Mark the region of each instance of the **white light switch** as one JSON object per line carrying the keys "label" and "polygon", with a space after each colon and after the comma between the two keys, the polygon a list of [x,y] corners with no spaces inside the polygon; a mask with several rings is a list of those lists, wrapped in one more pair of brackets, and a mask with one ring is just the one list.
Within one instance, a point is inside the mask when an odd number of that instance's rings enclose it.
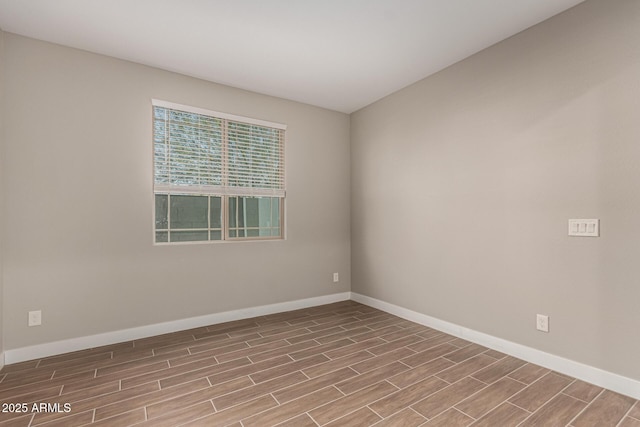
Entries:
{"label": "white light switch", "polygon": [[599,237],[599,219],[569,219],[568,230],[568,236],[591,237]]}

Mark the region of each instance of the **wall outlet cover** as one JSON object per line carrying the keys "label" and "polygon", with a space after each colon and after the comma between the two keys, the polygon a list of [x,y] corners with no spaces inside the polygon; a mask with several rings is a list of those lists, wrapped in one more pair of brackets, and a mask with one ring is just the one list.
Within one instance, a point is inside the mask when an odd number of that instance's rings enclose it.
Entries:
{"label": "wall outlet cover", "polygon": [[549,318],[547,315],[537,314],[536,321],[536,329],[543,332],[549,332]]}
{"label": "wall outlet cover", "polygon": [[41,320],[42,313],[41,315],[41,310],[36,310],[38,311],[29,311],[28,316],[28,326],[37,326],[41,325],[42,318]]}

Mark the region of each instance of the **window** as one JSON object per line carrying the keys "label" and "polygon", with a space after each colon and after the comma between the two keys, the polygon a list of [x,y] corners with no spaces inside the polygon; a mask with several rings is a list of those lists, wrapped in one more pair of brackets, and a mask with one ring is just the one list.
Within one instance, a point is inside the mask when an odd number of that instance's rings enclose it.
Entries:
{"label": "window", "polygon": [[155,242],[159,244],[186,242],[237,240],[282,239],[284,234],[283,218],[285,190],[284,185],[284,125],[239,117],[161,101],[153,100],[154,182]]}

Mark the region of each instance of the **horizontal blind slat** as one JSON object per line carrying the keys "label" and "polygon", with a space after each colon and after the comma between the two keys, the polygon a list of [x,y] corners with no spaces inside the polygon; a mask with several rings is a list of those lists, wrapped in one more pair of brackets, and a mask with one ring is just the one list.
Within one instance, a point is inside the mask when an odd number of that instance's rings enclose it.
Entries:
{"label": "horizontal blind slat", "polygon": [[[259,196],[284,197],[284,129],[220,118],[164,107],[161,102],[154,102],[154,149],[155,191],[191,194],[248,195]],[[222,154],[226,144],[227,170],[223,172],[222,163]],[[225,122],[227,129],[227,142],[223,140]],[[226,171],[226,179],[222,174]]]}

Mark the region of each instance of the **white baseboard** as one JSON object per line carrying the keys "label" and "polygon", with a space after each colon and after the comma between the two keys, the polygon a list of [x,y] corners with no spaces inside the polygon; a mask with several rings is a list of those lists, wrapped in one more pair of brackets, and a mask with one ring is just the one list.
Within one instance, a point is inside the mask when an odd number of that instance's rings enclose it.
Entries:
{"label": "white baseboard", "polygon": [[1,371],[5,364],[5,356],[4,352],[0,352],[0,369]]}
{"label": "white baseboard", "polygon": [[224,312],[116,331],[9,350],[0,354],[0,369],[5,365],[50,356],[143,338],[220,323],[316,306],[350,299],[400,317],[491,348],[533,363],[640,400],[640,381],[629,378],[558,356],[467,328],[373,298],[353,292],[345,292],[316,297]]}
{"label": "white baseboard", "polygon": [[640,381],[629,378],[578,362],[486,334],[423,314],[367,296],[352,292],[351,299],[358,302],[411,321],[499,351],[521,359],[602,387],[631,397],[635,399],[640,399]]}
{"label": "white baseboard", "polygon": [[117,331],[47,343],[15,349],[5,350],[4,357],[5,364],[10,364],[81,350],[169,333],[189,329],[231,321],[244,319],[305,308],[342,301],[350,300],[350,292],[345,292],[316,297],[224,312],[133,328]]}

